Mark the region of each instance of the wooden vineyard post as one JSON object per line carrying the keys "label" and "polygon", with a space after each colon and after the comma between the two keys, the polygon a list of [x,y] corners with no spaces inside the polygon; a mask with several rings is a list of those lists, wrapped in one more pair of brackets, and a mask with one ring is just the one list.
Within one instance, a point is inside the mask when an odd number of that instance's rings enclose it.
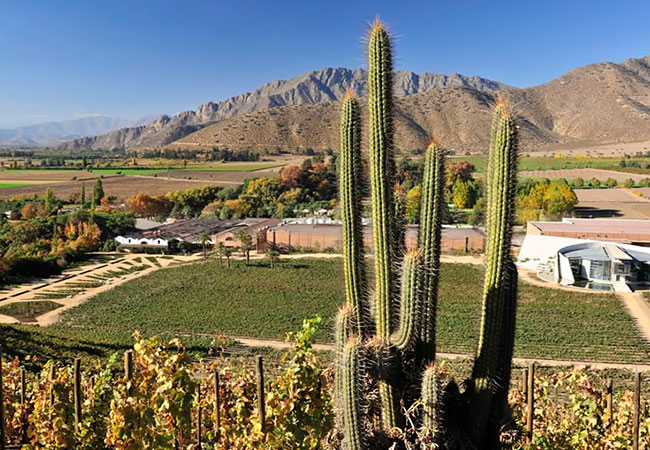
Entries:
{"label": "wooden vineyard post", "polygon": [[27,428],[28,426],[26,390],[26,371],[24,367],[21,367],[20,374],[20,399],[22,410],[21,433],[21,444],[27,443]]}
{"label": "wooden vineyard post", "polygon": [[526,423],[528,430],[527,429],[528,440],[532,442],[533,435],[534,421],[534,386],[535,366],[535,362],[529,364],[528,372],[527,389],[527,419]]}
{"label": "wooden vineyard post", "polygon": [[218,369],[214,369],[214,378],[215,400],[214,406],[215,412],[215,436],[218,441],[220,434],[220,382]]}
{"label": "wooden vineyard post", "polygon": [[49,381],[50,381],[49,394],[49,399],[50,407],[53,407],[55,402],[54,388],[53,384],[56,377],[56,369],[53,361],[51,368],[50,366]]}
{"label": "wooden vineyard post", "polygon": [[266,432],[265,431],[265,409],[264,386],[263,359],[261,355],[257,355],[257,397],[259,418],[261,426],[262,433]]}
{"label": "wooden vineyard post", "polygon": [[0,347],[0,450],[6,450],[6,431],[5,427],[4,406],[3,378],[2,373],[2,347]]}
{"label": "wooden vineyard post", "polygon": [[133,355],[131,350],[127,350],[125,353],[124,362],[124,367],[125,377],[127,380],[131,380],[133,375]]}
{"label": "wooden vineyard post", "polygon": [[613,413],[613,382],[611,378],[607,380],[606,402],[606,410],[610,418],[610,424],[612,423]]}
{"label": "wooden vineyard post", "polygon": [[640,414],[641,383],[641,374],[637,371],[635,374],[634,406],[633,427],[633,450],[639,450],[639,436]]}
{"label": "wooden vineyard post", "polygon": [[81,414],[82,414],[81,409],[82,402],[81,395],[82,397],[81,382],[81,374],[80,361],[79,357],[74,359],[73,374],[74,402],[74,410],[75,428],[78,432],[82,419]]}
{"label": "wooden vineyard post", "polygon": [[523,380],[522,383],[523,386],[522,391],[525,398],[527,398],[527,392],[528,374],[528,370],[527,368],[523,368],[522,370],[523,374],[522,376]]}
{"label": "wooden vineyard post", "polygon": [[199,381],[197,388],[197,401],[198,405],[197,416],[197,448],[201,450],[202,444],[202,411],[201,400],[202,402],[201,393],[201,386]]}

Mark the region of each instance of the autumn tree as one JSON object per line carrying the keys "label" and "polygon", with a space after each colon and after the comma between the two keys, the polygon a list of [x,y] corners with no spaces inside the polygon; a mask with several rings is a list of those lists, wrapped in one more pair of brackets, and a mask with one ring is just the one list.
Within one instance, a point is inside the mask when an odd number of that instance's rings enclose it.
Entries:
{"label": "autumn tree", "polygon": [[422,191],[421,190],[421,185],[417,185],[417,186],[409,190],[406,195],[406,202],[405,211],[406,219],[411,223],[419,223],[420,207],[420,203]]}
{"label": "autumn tree", "polygon": [[287,166],[283,168],[280,174],[283,185],[288,188],[294,188],[298,186],[303,176],[303,172],[301,168],[297,166]]}
{"label": "autumn tree", "polygon": [[127,200],[126,205],[127,209],[135,215],[139,217],[151,217],[168,214],[172,208],[171,202],[164,195],[153,196],[143,193],[138,193]]}
{"label": "autumn tree", "polygon": [[468,183],[463,181],[459,178],[457,178],[453,186],[453,202],[456,207],[462,209],[468,208],[470,205],[470,189]]}
{"label": "autumn tree", "polygon": [[21,217],[23,220],[27,220],[36,218],[38,213],[37,209],[33,202],[26,202],[21,211]]}
{"label": "autumn tree", "polygon": [[466,182],[472,179],[472,175],[475,170],[475,166],[467,161],[461,161],[459,162],[447,162],[445,165],[445,174],[446,186],[451,189],[459,178],[462,182]]}

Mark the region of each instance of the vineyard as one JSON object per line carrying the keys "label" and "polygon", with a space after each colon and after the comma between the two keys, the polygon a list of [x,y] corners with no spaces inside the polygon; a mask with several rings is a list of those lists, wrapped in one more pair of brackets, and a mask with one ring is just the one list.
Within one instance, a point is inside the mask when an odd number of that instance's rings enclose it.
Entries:
{"label": "vineyard", "polygon": [[[48,361],[40,371],[26,371],[18,359],[3,361],[1,383],[3,396],[4,434],[8,448],[41,449],[181,449],[336,449],[341,438],[333,429],[334,409],[331,397],[332,373],[330,367],[311,349],[321,319],[305,320],[300,331],[291,335],[292,349],[280,358],[274,371],[265,368],[261,358],[238,369],[217,354],[208,361],[196,360],[177,339],[165,344],[154,338],[140,340],[121,358],[117,352],[104,364],[64,364]],[[637,429],[640,449],[650,449],[650,426],[649,403],[640,393],[636,396],[627,386],[620,387],[596,372],[556,371],[526,377],[516,376],[511,386],[510,399],[519,428],[527,436],[531,430],[526,423],[532,419],[532,441],[522,440],[519,449],[614,448],[631,448]],[[457,368],[443,362],[450,373],[457,373]],[[399,432],[406,434],[415,431],[407,428]],[[530,396],[529,383],[534,387]]]}
{"label": "vineyard", "polygon": [[[303,319],[320,314],[323,318],[323,327],[316,337],[320,342],[331,342],[333,322],[337,307],[343,303],[344,295],[340,280],[342,270],[340,259],[303,259],[282,261],[272,269],[261,261],[253,261],[249,267],[237,260],[230,270],[214,261],[163,269],[103,292],[64,314],[62,321],[39,332],[62,339],[69,338],[90,344],[118,346],[125,349],[132,343],[132,331],[139,330],[145,337],[162,333],[164,339],[179,337],[193,350],[206,352],[213,336],[219,334],[231,337],[247,337],[281,339],[286,331],[299,328]],[[515,352],[516,356],[597,361],[642,362],[650,358],[650,349],[615,295],[585,293],[545,288],[521,282]],[[438,322],[440,350],[445,352],[470,353],[474,351],[477,329],[483,271],[480,266],[460,264],[442,264],[440,290],[443,295]]]}

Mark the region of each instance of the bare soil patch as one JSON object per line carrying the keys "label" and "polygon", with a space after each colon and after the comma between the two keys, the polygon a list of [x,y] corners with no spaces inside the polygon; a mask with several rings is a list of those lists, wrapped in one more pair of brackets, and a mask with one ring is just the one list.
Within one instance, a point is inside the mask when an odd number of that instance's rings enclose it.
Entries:
{"label": "bare soil patch", "polygon": [[79,170],[63,170],[59,171],[53,170],[29,171],[16,170],[8,171],[0,171],[0,183],[22,183],[31,182],[35,184],[59,182],[68,181],[73,181],[73,178],[80,179],[94,179],[98,177],[98,175],[90,172]]}
{"label": "bare soil patch", "polygon": [[612,178],[620,182],[630,178],[637,181],[648,177],[645,175],[598,169],[586,169],[572,169],[550,170],[545,170],[523,171],[519,172],[519,177],[546,178],[552,179],[563,178],[570,180],[577,178],[581,178],[585,180],[589,180],[593,178],[603,181],[608,178]]}
{"label": "bare soil patch", "polygon": [[528,152],[533,156],[563,154],[570,156],[584,155],[595,156],[622,156],[626,154],[634,154],[637,152],[644,152],[650,149],[650,141],[644,141],[640,142],[603,144],[583,143],[557,144],[551,145],[539,151],[533,152]]}
{"label": "bare soil patch", "polygon": [[[151,195],[158,195],[173,191],[199,187],[203,185],[220,184],[216,181],[171,179],[158,177],[132,176],[104,176],[103,185],[106,196],[113,195],[122,201],[135,194],[145,192]],[[0,199],[6,199],[36,195],[43,195],[49,187],[58,198],[68,199],[72,194],[79,194],[84,180],[75,180],[77,181],[64,182],[0,189]],[[86,196],[91,195],[94,180],[85,180]]]}
{"label": "bare soil patch", "polygon": [[203,180],[217,183],[232,184],[241,184],[247,179],[273,176],[277,176],[278,172],[271,170],[266,170],[262,171],[242,172],[199,171],[172,171],[169,175],[171,178],[185,180]]}
{"label": "bare soil patch", "polygon": [[629,219],[650,219],[650,202],[646,199],[638,197],[626,190],[617,188],[618,189],[579,189],[575,190],[579,200],[579,204],[576,208],[576,214],[581,217],[591,217],[600,218],[611,217]]}

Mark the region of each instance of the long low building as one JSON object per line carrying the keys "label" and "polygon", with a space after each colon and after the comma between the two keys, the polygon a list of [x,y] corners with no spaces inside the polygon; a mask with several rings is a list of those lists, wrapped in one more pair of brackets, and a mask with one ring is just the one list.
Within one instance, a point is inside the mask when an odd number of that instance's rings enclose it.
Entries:
{"label": "long low building", "polygon": [[[336,223],[326,224],[289,223],[270,228],[267,234],[267,241],[281,248],[294,249],[327,250],[338,251],[342,250],[342,225]],[[444,227],[442,231],[441,246],[443,251],[476,252],[482,252],[485,244],[485,233],[478,228],[464,227]],[[407,226],[405,237],[407,247],[415,247],[417,243],[418,226]],[[372,233],[371,226],[364,226],[364,239],[366,247],[371,248],[372,244]]]}
{"label": "long low building", "polygon": [[245,231],[252,235],[257,248],[262,248],[266,242],[266,230],[270,227],[279,223],[279,219],[259,219],[255,218],[247,219],[221,220],[216,218],[198,218],[194,219],[177,220],[171,223],[161,224],[147,229],[114,238],[122,247],[131,248],[142,248],[147,247],[167,249],[172,241],[182,242],[193,247],[203,246],[202,235],[207,235],[209,239],[208,245],[211,246],[220,243],[232,247],[240,245],[235,236],[238,231]]}
{"label": "long low building", "polygon": [[650,247],[650,220],[606,219],[587,219],[567,218],[559,222],[536,221],[528,222],[527,227],[527,235],[552,236],[579,239],[598,240]]}

